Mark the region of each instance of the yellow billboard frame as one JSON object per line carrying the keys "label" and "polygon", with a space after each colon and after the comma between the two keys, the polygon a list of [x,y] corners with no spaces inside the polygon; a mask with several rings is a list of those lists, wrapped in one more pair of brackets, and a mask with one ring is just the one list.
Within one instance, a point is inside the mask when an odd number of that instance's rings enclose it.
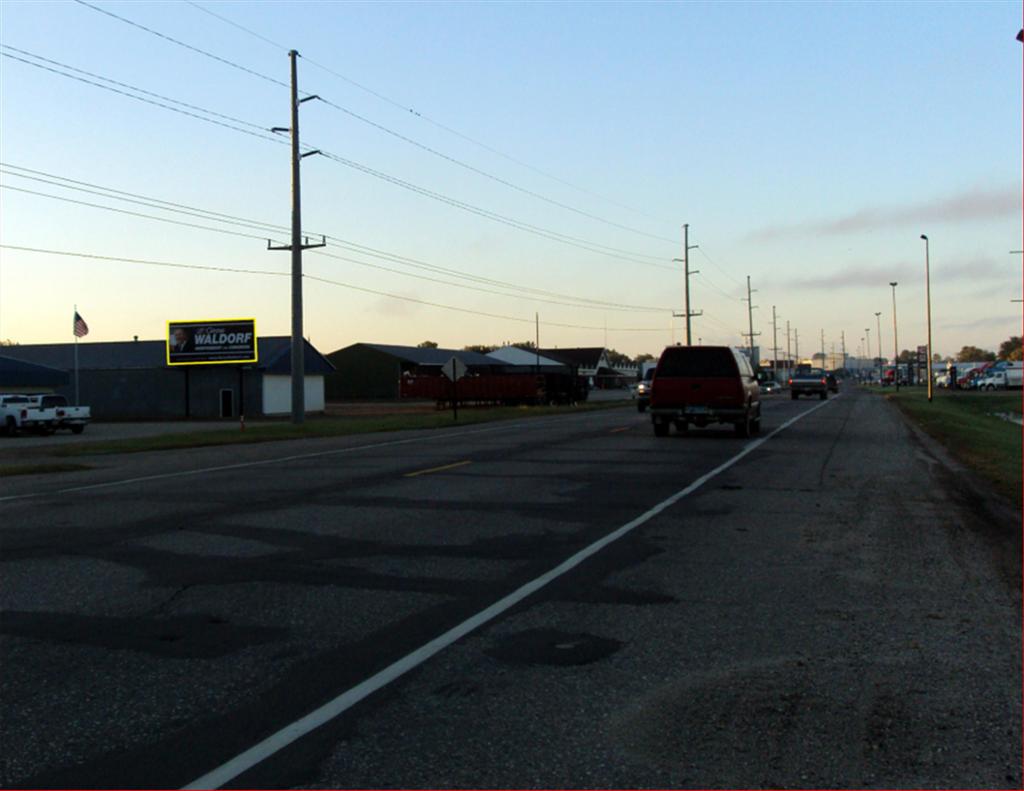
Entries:
{"label": "yellow billboard frame", "polygon": [[[221,318],[215,319],[167,321],[167,327],[165,333],[165,353],[166,365],[170,367],[183,366],[212,365],[227,365],[251,363],[258,363],[258,334],[255,318]],[[172,325],[193,324],[205,324],[227,323],[229,322],[251,322],[253,334],[253,357],[249,359],[239,359],[193,362],[170,362],[170,333]]]}

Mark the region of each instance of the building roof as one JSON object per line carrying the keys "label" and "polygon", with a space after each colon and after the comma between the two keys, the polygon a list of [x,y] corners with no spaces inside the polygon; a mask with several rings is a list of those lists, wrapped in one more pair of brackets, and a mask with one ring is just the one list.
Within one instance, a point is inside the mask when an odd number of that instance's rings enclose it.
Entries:
{"label": "building roof", "polygon": [[12,387],[57,387],[68,384],[69,380],[68,372],[46,366],[20,360],[5,356],[0,356],[0,390]]}
{"label": "building roof", "polygon": [[471,351],[437,348],[427,348],[367,343],[358,343],[331,353],[332,355],[356,347],[369,348],[396,358],[402,361],[422,366],[440,366],[446,363],[454,356],[468,366],[474,366],[493,367],[502,363],[485,355]]}
{"label": "building roof", "polygon": [[490,352],[486,356],[504,364],[518,366],[540,366],[545,367],[552,366],[564,368],[564,363],[542,355],[538,357],[538,353],[534,350],[530,350],[515,346],[506,346]]}
{"label": "building roof", "polygon": [[605,351],[604,347],[584,347],[580,348],[568,348],[540,349],[541,354],[563,363],[582,368],[597,369],[600,365]]}
{"label": "building roof", "polygon": [[[166,342],[162,340],[143,341],[92,342],[77,344],[79,370],[113,370],[166,368]],[[66,372],[75,369],[75,343],[33,344],[4,347],[4,354],[13,359]],[[290,336],[268,336],[258,338],[258,362],[255,367],[270,374],[289,374],[291,369],[290,360]],[[309,342],[305,340],[305,372],[311,375],[330,373],[335,368]]]}

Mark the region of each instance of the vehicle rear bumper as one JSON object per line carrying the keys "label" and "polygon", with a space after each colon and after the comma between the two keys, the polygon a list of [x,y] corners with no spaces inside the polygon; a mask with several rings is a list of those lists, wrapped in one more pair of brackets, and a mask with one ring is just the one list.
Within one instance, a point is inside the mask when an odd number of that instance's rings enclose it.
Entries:
{"label": "vehicle rear bumper", "polygon": [[651,407],[650,411],[653,421],[671,421],[684,420],[690,422],[733,422],[744,419],[747,414],[746,408],[732,408],[706,407],[702,408],[693,406],[687,407]]}

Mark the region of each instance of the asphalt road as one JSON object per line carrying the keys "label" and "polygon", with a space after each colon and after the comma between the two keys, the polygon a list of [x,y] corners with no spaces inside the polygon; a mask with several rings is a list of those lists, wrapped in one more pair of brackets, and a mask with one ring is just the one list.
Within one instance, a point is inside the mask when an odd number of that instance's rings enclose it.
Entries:
{"label": "asphalt road", "polygon": [[[0,706],[0,784],[17,787],[178,787],[194,782],[241,787],[1021,787],[1020,524],[988,506],[911,433],[885,401],[851,391],[827,402],[766,399],[763,441],[740,440],[723,428],[654,439],[647,417],[626,409],[445,430],[86,459],[96,469],[57,475],[0,479]],[[318,728],[302,720],[327,705]]]}

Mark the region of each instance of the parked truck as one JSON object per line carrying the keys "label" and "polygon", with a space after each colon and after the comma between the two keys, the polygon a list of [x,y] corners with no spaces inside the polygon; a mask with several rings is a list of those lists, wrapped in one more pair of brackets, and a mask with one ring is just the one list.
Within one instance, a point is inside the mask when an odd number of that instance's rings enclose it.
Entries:
{"label": "parked truck", "polygon": [[1024,370],[1019,363],[1011,363],[1004,367],[991,369],[986,374],[978,383],[977,387],[982,390],[1011,389],[1021,389],[1024,382]]}
{"label": "parked truck", "polygon": [[43,409],[55,408],[57,421],[55,428],[68,430],[76,434],[81,434],[91,419],[91,411],[89,406],[70,406],[65,396],[57,394],[41,394],[34,396]]}
{"label": "parked truck", "polygon": [[12,436],[22,431],[34,431],[40,433],[53,433],[56,429],[58,420],[56,407],[43,408],[34,397],[22,394],[0,394],[0,427],[6,435]]}

